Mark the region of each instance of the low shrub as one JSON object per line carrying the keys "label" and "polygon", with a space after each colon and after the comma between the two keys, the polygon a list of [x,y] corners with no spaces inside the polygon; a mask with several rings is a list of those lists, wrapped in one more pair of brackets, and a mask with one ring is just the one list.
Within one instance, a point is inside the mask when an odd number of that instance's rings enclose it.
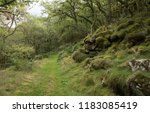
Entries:
{"label": "low shrub", "polygon": [[13,65],[14,69],[14,70],[19,71],[26,71],[27,72],[32,70],[32,62],[31,62],[27,60],[23,60],[19,59],[20,60],[15,60],[14,63],[14,67]]}

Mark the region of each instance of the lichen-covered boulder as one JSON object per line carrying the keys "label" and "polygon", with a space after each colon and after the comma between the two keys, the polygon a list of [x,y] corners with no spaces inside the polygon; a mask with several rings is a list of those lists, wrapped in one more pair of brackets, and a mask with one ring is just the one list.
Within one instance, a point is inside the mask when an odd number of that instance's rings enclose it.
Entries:
{"label": "lichen-covered boulder", "polygon": [[132,71],[139,71],[137,70],[144,71],[150,71],[150,59],[140,59],[136,60],[134,59],[128,62],[128,66],[130,67]]}

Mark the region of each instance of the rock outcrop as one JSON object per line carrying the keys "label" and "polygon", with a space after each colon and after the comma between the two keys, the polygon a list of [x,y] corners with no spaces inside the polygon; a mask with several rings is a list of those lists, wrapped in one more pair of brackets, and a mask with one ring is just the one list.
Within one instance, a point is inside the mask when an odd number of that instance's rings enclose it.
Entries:
{"label": "rock outcrop", "polygon": [[129,60],[128,64],[132,71],[139,71],[137,70],[142,71],[150,71],[150,59],[142,59],[136,60],[134,59],[130,61]]}
{"label": "rock outcrop", "polygon": [[140,73],[136,73],[138,74],[135,74],[128,79],[127,81],[127,85],[128,95],[139,96],[149,96],[150,94],[150,77],[144,76],[144,75]]}

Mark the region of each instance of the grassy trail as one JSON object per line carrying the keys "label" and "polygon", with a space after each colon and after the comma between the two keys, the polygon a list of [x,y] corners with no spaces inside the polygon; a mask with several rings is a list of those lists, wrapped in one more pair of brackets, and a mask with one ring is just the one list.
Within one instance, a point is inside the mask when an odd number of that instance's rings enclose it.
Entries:
{"label": "grassy trail", "polygon": [[28,73],[24,72],[17,72],[10,69],[11,70],[6,70],[2,72],[0,72],[0,95],[33,95],[37,96],[48,95],[56,95],[60,96],[67,95],[79,95],[78,93],[74,92],[74,91],[71,87],[70,82],[71,74],[65,73],[64,70],[63,71],[61,67],[57,62],[57,55],[52,55],[50,58],[44,59],[40,61],[39,61],[35,64],[36,66],[33,70],[33,71]]}
{"label": "grassy trail", "polygon": [[[42,82],[41,84],[43,91],[41,91],[41,93],[46,92],[46,96],[47,95],[76,95],[74,91],[71,88],[69,84],[70,84],[69,82],[70,76],[67,75],[67,73],[64,73],[60,66],[57,62],[57,57],[58,56],[54,55],[50,57],[42,67],[39,71],[38,69],[37,71],[42,77],[41,76]],[[41,94],[44,95],[45,95],[45,94]]]}

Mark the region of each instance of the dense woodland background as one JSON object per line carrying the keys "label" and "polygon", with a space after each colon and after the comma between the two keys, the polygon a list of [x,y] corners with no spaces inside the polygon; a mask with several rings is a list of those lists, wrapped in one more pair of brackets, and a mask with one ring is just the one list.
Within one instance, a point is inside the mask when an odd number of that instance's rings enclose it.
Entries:
{"label": "dense woodland background", "polygon": [[[55,0],[52,2],[41,2],[41,5],[45,8],[42,12],[48,16],[39,17],[31,15],[26,10],[29,5],[39,1],[33,0],[0,0],[0,95],[150,95],[150,72],[150,13],[150,0]],[[132,59],[136,60],[139,59],[146,59],[147,63],[144,71],[138,69],[134,72],[127,64]]]}

